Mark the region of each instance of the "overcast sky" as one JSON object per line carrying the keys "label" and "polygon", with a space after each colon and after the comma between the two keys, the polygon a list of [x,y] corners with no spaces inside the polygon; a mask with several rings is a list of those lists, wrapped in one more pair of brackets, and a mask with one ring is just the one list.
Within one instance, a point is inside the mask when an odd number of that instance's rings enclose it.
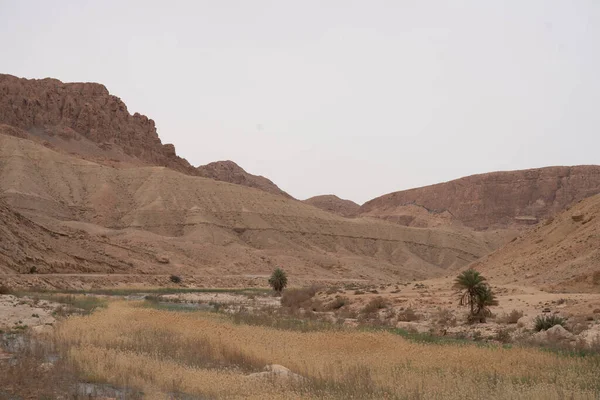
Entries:
{"label": "overcast sky", "polygon": [[65,81],[91,81],[103,83],[111,93],[123,99],[132,113],[139,112],[155,120],[162,143],[174,143],[178,153],[195,165],[226,159],[234,160],[249,172],[266,176],[298,199],[330,193],[361,203],[384,193],[440,182],[475,173],[556,165],[600,164],[600,0],[430,1],[284,1],[56,1],[0,1],[0,72],[31,78],[53,77]]}

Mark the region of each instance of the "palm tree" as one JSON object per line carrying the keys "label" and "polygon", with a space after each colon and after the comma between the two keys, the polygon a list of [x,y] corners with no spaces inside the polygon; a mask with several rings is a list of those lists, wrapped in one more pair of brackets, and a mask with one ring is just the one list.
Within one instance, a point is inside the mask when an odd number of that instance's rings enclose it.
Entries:
{"label": "palm tree", "polygon": [[268,282],[271,287],[272,287],[274,291],[280,294],[287,285],[287,274],[282,269],[278,268],[273,271],[273,272]]}
{"label": "palm tree", "polygon": [[471,315],[475,315],[475,307],[477,304],[478,295],[482,288],[485,284],[486,278],[482,276],[479,272],[471,268],[463,272],[455,279],[453,287],[457,289],[457,293],[460,294],[460,299],[459,304],[462,306],[470,305],[470,311]]}
{"label": "palm tree", "polygon": [[477,309],[475,315],[479,316],[480,322],[486,323],[486,318],[492,316],[491,310],[488,308],[491,306],[496,306],[499,304],[497,299],[495,295],[489,286],[484,284],[479,288],[477,296]]}

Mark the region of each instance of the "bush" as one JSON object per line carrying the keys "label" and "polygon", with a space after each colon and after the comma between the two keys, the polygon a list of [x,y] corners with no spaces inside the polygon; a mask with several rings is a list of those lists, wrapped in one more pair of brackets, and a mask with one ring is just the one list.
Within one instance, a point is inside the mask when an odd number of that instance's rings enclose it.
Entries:
{"label": "bush", "polygon": [[310,308],[312,304],[312,299],[315,295],[318,290],[314,287],[310,287],[306,288],[298,288],[286,290],[283,294],[281,298],[281,305],[284,307],[288,307],[293,309],[302,308]]}
{"label": "bush", "polygon": [[513,309],[509,314],[505,314],[498,318],[498,322],[500,323],[511,324],[516,324],[521,317],[525,314],[521,311],[520,311]]}
{"label": "bush", "polygon": [[269,284],[273,289],[276,293],[280,294],[287,285],[287,274],[281,268],[276,268],[273,272],[271,276],[268,281]]}
{"label": "bush", "polygon": [[541,315],[536,317],[534,321],[534,330],[539,332],[540,331],[549,329],[556,325],[560,325],[563,327],[565,327],[566,320],[557,315]]}
{"label": "bush", "polygon": [[398,320],[400,321],[409,322],[418,321],[421,317],[417,314],[415,312],[412,308],[406,308],[408,309],[399,312],[398,315]]}
{"label": "bush", "polygon": [[377,312],[381,309],[387,308],[388,307],[388,303],[387,302],[384,298],[380,297],[375,297],[377,298],[373,298],[363,309],[362,312],[365,314],[371,314]]}
{"label": "bush", "polygon": [[182,278],[176,275],[171,275],[169,279],[170,279],[170,281],[176,284],[178,284],[182,282]]}
{"label": "bush", "polygon": [[29,274],[36,274],[37,272],[37,267],[35,266],[31,266],[29,270]]}
{"label": "bush", "polygon": [[456,318],[451,310],[450,310],[446,308],[439,308],[435,320],[438,325],[445,326],[455,326],[456,324]]}
{"label": "bush", "polygon": [[512,340],[509,329],[500,329],[496,334],[495,339],[500,342],[503,343],[510,343]]}
{"label": "bush", "polygon": [[337,310],[345,306],[350,304],[350,300],[346,297],[341,296],[336,298],[328,305],[329,309],[333,310]]}
{"label": "bush", "polygon": [[11,293],[12,292],[10,288],[4,285],[0,285],[0,295],[6,295]]}

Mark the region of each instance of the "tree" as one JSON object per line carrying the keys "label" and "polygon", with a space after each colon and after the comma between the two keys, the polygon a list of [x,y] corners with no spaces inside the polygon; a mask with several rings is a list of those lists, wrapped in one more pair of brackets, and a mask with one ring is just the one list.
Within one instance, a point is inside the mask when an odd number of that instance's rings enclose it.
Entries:
{"label": "tree", "polygon": [[268,281],[269,285],[273,288],[274,291],[280,294],[287,285],[287,274],[282,269],[278,268],[273,271],[271,276]]}
{"label": "tree", "polygon": [[489,308],[491,306],[496,306],[499,304],[494,293],[488,285],[484,284],[479,289],[477,295],[477,309],[475,315],[479,318],[480,322],[486,323],[486,318],[491,316],[493,314]]}
{"label": "tree", "polygon": [[477,304],[478,294],[485,285],[486,278],[482,276],[479,272],[473,269],[469,269],[464,271],[455,279],[453,287],[455,288],[460,296],[459,305],[464,306],[470,306],[470,311],[471,315],[475,315],[475,308]]}

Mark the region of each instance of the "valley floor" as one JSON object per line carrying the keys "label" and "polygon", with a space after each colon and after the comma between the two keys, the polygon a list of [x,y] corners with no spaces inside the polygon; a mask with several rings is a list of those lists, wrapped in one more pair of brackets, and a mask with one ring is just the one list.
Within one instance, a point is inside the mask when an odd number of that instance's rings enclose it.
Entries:
{"label": "valley floor", "polygon": [[[597,399],[600,395],[600,293],[549,293],[531,288],[508,285],[494,286],[501,305],[492,309],[496,316],[484,324],[466,324],[464,308],[458,308],[450,277],[432,280],[381,285],[347,282],[286,290],[282,298],[274,297],[265,289],[127,288],[50,292],[17,292],[0,296],[0,319],[4,348],[0,353],[0,397],[10,394],[11,398],[40,398],[43,394],[52,398],[179,398],[183,399],[232,398],[481,399]],[[565,317],[567,330],[560,337],[533,331],[533,318],[541,314],[555,314]],[[28,343],[10,347],[11,341]]]}

